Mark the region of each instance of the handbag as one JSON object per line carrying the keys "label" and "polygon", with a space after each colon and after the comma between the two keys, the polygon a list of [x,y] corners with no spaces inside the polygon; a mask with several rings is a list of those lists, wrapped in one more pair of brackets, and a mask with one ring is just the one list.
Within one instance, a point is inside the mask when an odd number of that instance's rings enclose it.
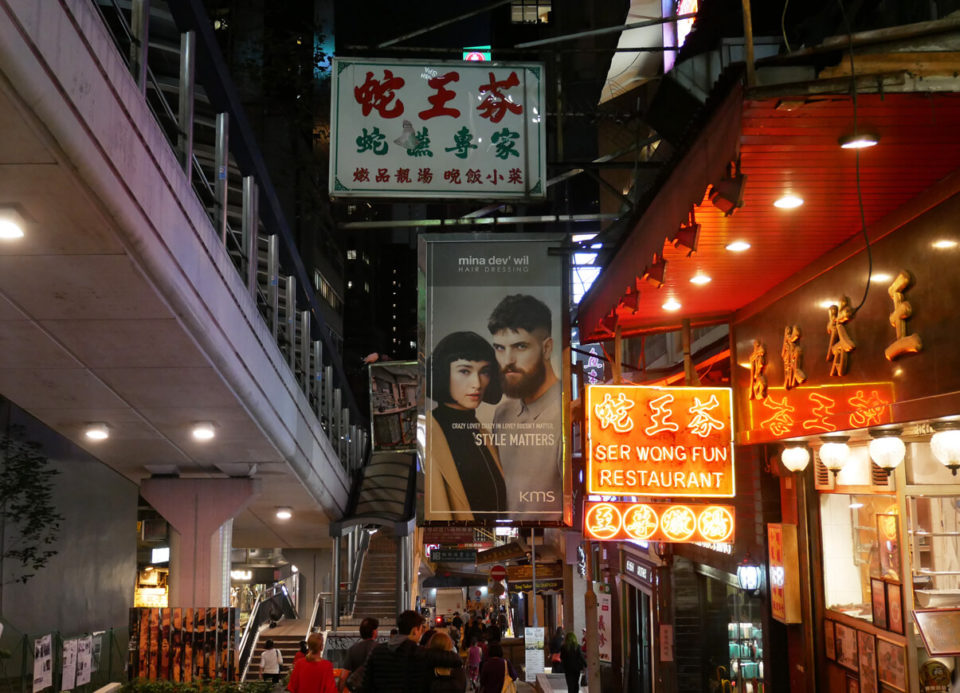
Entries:
{"label": "handbag", "polygon": [[559,652],[555,652],[551,654],[551,663],[560,663],[561,661],[561,657]]}
{"label": "handbag", "polygon": [[501,693],[517,693],[517,689],[513,679],[510,677],[508,664],[506,660],[504,660],[504,678],[501,690]]}

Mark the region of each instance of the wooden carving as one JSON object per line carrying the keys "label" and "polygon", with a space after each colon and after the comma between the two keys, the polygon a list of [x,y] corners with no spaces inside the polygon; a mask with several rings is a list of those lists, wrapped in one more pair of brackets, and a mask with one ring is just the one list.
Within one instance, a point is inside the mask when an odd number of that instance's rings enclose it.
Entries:
{"label": "wooden carving", "polygon": [[785,327],[781,356],[783,361],[784,381],[784,388],[789,390],[803,383],[808,378],[802,368],[802,362],[803,348],[798,344],[801,334],[799,326],[794,325]]}
{"label": "wooden carving", "polygon": [[750,395],[751,399],[763,400],[766,396],[767,392],[767,382],[764,372],[766,365],[766,350],[760,340],[754,340],[753,346],[753,350],[750,356],[751,382],[751,386]]}
{"label": "wooden carving", "polygon": [[912,306],[905,298],[904,293],[913,283],[913,276],[906,270],[901,270],[888,289],[888,293],[894,304],[893,310],[889,316],[889,321],[896,331],[897,339],[886,348],[884,353],[887,359],[892,361],[904,354],[915,353],[922,350],[922,341],[918,334],[908,335],[906,321],[912,314]]}
{"label": "wooden carving", "polygon": [[853,318],[853,310],[848,297],[843,296],[839,305],[831,305],[828,310],[827,332],[829,336],[828,348],[826,358],[828,362],[832,360],[830,371],[830,376],[842,376],[846,374],[848,363],[848,353],[855,349],[856,345],[847,333],[846,324]]}

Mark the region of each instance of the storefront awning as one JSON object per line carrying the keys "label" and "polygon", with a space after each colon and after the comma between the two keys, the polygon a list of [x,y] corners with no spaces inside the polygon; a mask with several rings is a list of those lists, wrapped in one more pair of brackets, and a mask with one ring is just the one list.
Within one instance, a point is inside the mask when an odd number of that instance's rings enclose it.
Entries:
{"label": "storefront awning", "polygon": [[[681,319],[688,318],[694,325],[738,319],[863,249],[857,182],[857,152],[840,148],[838,139],[854,130],[853,105],[849,95],[812,94],[749,99],[737,87],[715,111],[581,303],[579,321],[582,341],[609,338],[617,324],[626,335],[680,328]],[[861,152],[859,178],[867,229],[873,238],[886,234],[960,190],[960,95],[951,93],[888,93],[858,95],[858,129],[879,135],[879,145]],[[747,176],[742,207],[727,218],[705,198],[708,185],[718,180],[739,151],[742,171]],[[695,219],[701,226],[696,253],[668,243],[695,204]],[[667,260],[661,289],[640,279],[656,253]],[[800,196],[805,202],[797,209],[779,209],[772,203],[788,192]],[[726,249],[736,239],[750,243],[750,249],[739,254]],[[698,285],[689,280],[700,273],[711,278],[709,283]],[[671,298],[682,307],[671,312],[662,307]],[[847,288],[851,296],[863,290],[862,285]],[[629,288],[632,294],[639,286],[639,297],[625,297]]]}

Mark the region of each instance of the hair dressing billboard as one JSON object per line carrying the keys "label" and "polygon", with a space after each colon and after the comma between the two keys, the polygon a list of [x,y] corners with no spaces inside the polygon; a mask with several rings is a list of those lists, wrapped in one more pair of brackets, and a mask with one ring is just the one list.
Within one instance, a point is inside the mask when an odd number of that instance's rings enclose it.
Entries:
{"label": "hair dressing billboard", "polygon": [[567,328],[563,284],[565,259],[547,251],[563,242],[560,236],[540,235],[425,234],[420,238],[422,352],[424,356],[424,405],[420,451],[425,475],[424,521],[490,524],[496,521],[562,523],[564,519],[564,476],[566,453],[563,335]]}

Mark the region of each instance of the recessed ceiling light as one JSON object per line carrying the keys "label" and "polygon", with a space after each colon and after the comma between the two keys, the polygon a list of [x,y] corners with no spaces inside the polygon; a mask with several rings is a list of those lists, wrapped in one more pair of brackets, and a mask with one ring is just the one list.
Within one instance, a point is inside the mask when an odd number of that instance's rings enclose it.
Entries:
{"label": "recessed ceiling light", "polygon": [[734,241],[726,246],[726,250],[733,252],[743,252],[747,250],[751,247],[750,243],[743,241]]}
{"label": "recessed ceiling light", "polygon": [[669,298],[662,306],[663,309],[669,311],[675,311],[681,309],[681,304],[673,298]]}
{"label": "recessed ceiling light", "polygon": [[704,285],[710,282],[712,279],[710,276],[702,273],[698,273],[691,278],[689,282],[699,285]]}
{"label": "recessed ceiling light", "polygon": [[14,207],[0,207],[0,240],[15,240],[23,237],[25,224],[22,216]]}
{"label": "recessed ceiling light", "polygon": [[932,243],[932,247],[936,249],[949,249],[954,248],[958,245],[957,241],[948,239],[941,239]]}
{"label": "recessed ceiling light", "polygon": [[214,425],[209,422],[197,422],[192,429],[192,435],[196,440],[207,441],[215,437],[215,432]]}
{"label": "recessed ceiling light", "polygon": [[841,137],[839,141],[841,148],[846,149],[862,149],[872,147],[878,144],[879,138],[877,135],[866,133],[851,134]]}
{"label": "recessed ceiling light", "polygon": [[85,437],[90,440],[98,441],[107,439],[109,436],[109,431],[108,426],[104,423],[91,423],[93,424],[88,424],[84,432]]}
{"label": "recessed ceiling light", "polygon": [[804,201],[801,197],[791,194],[786,194],[773,203],[775,207],[782,209],[793,209],[803,205]]}
{"label": "recessed ceiling light", "polygon": [[886,283],[892,281],[893,278],[892,275],[885,273],[876,273],[871,275],[871,282],[876,283]]}
{"label": "recessed ceiling light", "polygon": [[289,520],[292,516],[292,508],[284,506],[282,507],[276,507],[276,517],[281,520]]}

